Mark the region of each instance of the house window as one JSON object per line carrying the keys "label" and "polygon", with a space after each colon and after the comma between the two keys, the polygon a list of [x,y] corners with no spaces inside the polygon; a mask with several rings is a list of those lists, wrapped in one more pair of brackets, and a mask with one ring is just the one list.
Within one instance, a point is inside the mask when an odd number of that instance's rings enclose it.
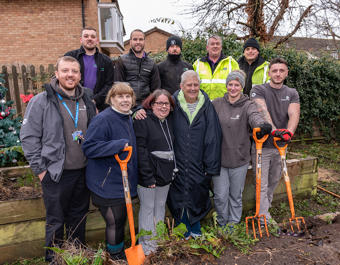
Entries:
{"label": "house window", "polygon": [[338,51],[333,51],[332,53],[331,51],[331,55],[334,59],[338,60],[339,59],[339,55]]}
{"label": "house window", "polygon": [[123,47],[123,37],[124,33],[123,24],[123,18],[120,12],[114,3],[98,3],[98,15],[100,34],[100,42],[109,44],[110,43],[117,43]]}

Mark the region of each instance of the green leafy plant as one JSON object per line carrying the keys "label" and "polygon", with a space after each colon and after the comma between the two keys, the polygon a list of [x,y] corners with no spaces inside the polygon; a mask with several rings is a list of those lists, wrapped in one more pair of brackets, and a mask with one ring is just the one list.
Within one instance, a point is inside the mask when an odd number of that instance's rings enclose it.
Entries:
{"label": "green leafy plant", "polygon": [[36,188],[40,187],[40,183],[39,179],[30,172],[25,172],[22,176],[18,176],[16,179],[17,182],[17,186],[21,187],[26,186],[30,186]]}
{"label": "green leafy plant", "polygon": [[83,256],[81,251],[77,254],[72,254],[67,251],[66,250],[55,247],[52,247],[48,249],[50,249],[54,251],[55,253],[59,254],[67,265],[77,265],[88,264],[88,260],[87,258]]}

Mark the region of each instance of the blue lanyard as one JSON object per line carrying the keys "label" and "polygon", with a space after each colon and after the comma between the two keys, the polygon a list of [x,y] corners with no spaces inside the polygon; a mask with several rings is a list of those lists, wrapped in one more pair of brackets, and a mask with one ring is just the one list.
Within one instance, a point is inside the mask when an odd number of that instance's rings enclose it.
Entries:
{"label": "blue lanyard", "polygon": [[74,118],[72,113],[66,104],[63,100],[62,96],[58,93],[56,93],[58,97],[68,112],[70,116],[74,122],[75,129],[77,129],[79,114],[79,101],[76,102],[76,114],[75,118]]}

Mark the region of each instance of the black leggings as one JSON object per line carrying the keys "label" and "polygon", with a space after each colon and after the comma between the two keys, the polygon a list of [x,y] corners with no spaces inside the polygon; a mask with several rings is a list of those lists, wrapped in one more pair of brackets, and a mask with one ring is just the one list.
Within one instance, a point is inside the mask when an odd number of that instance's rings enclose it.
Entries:
{"label": "black leggings", "polygon": [[124,241],[124,228],[127,214],[126,210],[126,206],[125,203],[124,203],[112,206],[100,206],[99,209],[106,223],[106,242],[111,245],[115,245],[119,244]]}

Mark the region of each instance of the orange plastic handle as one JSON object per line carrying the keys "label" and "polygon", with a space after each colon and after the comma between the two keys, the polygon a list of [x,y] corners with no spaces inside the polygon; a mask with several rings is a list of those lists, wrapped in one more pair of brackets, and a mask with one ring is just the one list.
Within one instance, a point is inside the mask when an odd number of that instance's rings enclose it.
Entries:
{"label": "orange plastic handle", "polygon": [[128,153],[127,157],[123,160],[120,159],[118,154],[115,154],[114,156],[117,161],[118,162],[120,166],[122,171],[125,170],[127,170],[127,164],[131,157],[132,153],[132,146],[128,146],[121,151],[126,152],[124,151],[128,152]]}
{"label": "orange plastic handle", "polygon": [[256,128],[254,128],[253,131],[253,137],[256,144],[256,148],[258,149],[262,148],[262,144],[266,141],[269,136],[268,134],[263,136],[261,139],[258,139],[256,133],[261,131],[262,130],[258,127]]}
{"label": "orange plastic handle", "polygon": [[274,145],[278,150],[281,156],[284,156],[285,155],[285,151],[288,145],[288,144],[287,142],[284,146],[280,147],[277,143],[277,141],[279,141],[283,140],[279,137],[274,137],[273,140]]}

